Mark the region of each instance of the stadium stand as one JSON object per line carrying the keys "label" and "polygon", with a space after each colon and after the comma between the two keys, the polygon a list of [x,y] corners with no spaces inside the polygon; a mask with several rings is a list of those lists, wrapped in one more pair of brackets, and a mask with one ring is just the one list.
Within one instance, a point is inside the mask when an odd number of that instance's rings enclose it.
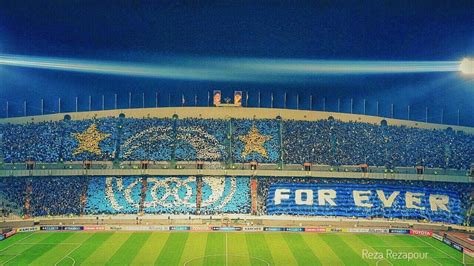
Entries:
{"label": "stadium stand", "polygon": [[198,160],[205,161],[226,161],[228,158],[228,152],[226,148],[228,145],[228,131],[229,123],[224,120],[184,119],[179,119],[177,122],[176,146],[175,159],[179,161],[194,161]]}
{"label": "stadium stand", "polygon": [[[0,179],[0,198],[7,209],[7,215],[14,214],[31,217],[114,214],[200,214],[204,215],[225,214],[251,214],[251,189],[249,177],[198,177],[193,176],[157,177],[128,177],[46,177],[4,178]],[[387,180],[312,178],[294,178],[258,177],[257,206],[259,215],[278,215],[340,217],[372,219],[377,218],[428,221],[455,224],[466,224],[469,220],[471,204],[470,194],[473,189],[472,185],[465,184],[438,182]],[[198,183],[201,187],[201,200],[197,200]],[[201,203],[198,209],[197,201]]]}
{"label": "stadium stand", "polygon": [[472,186],[464,184],[437,182],[402,181],[394,180],[362,180],[340,179],[304,178],[268,178],[259,181],[259,205],[261,214],[278,215],[284,214],[291,215],[314,216],[331,216],[402,219],[420,220],[458,224],[464,223],[466,218],[466,212],[469,206],[469,196]]}
{"label": "stadium stand", "polygon": [[122,120],[119,127],[120,137],[119,159],[132,161],[141,160],[163,161],[171,160],[173,156],[173,148],[175,136],[173,121],[169,119],[148,119],[118,118]]}
{"label": "stadium stand", "polygon": [[254,161],[260,163],[281,163],[283,158],[284,163],[301,165],[306,162],[318,165],[353,165],[366,164],[370,166],[399,167],[423,166],[432,168],[459,169],[467,170],[474,161],[474,135],[446,130],[434,130],[396,126],[384,126],[360,122],[343,122],[336,120],[296,121],[235,119],[229,120],[198,119],[114,118],[88,120],[32,123],[24,124],[7,124],[2,127],[2,156],[5,163],[23,163],[29,160],[48,163],[66,161],[110,161],[114,160],[129,161],[149,160],[154,161],[195,161],[224,162],[228,160],[231,153],[232,162],[245,163]]}

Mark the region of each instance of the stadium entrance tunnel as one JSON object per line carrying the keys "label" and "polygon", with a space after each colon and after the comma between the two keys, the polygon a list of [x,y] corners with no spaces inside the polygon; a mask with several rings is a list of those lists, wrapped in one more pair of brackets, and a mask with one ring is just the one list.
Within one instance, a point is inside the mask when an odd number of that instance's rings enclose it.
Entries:
{"label": "stadium entrance tunnel", "polygon": [[265,266],[269,266],[272,264],[267,261],[263,259],[246,255],[230,254],[218,254],[216,255],[208,255],[195,258],[185,262],[182,266],[215,265],[235,266],[248,265]]}

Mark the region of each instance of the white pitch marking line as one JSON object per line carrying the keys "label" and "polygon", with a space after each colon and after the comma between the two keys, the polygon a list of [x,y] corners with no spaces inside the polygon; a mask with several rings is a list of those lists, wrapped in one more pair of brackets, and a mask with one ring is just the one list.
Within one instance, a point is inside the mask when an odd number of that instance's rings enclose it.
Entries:
{"label": "white pitch marking line", "polygon": [[10,261],[14,259],[20,255],[21,254],[16,254],[15,256],[9,259],[3,263],[2,262],[2,266],[5,265]]}
{"label": "white pitch marking line", "polygon": [[415,237],[417,238],[435,249],[440,251],[449,257],[453,259],[458,262],[462,263],[462,262],[453,257],[447,253],[436,247],[431,244],[418,236]]}
{"label": "white pitch marking line", "polygon": [[6,247],[1,250],[0,251],[1,252],[2,252],[11,247],[15,245],[21,244],[18,242],[21,242],[26,239],[32,236],[34,233],[33,233],[24,238],[19,240],[16,242]]}
{"label": "white pitch marking line", "polygon": [[77,243],[78,245],[77,247],[73,249],[60,260],[56,263],[55,262],[55,266],[59,265],[58,264],[58,263],[67,258],[71,259],[73,262],[73,266],[74,266],[76,262],[75,261],[72,257],[69,256],[76,250],[82,246],[82,245],[85,241],[81,243]]}

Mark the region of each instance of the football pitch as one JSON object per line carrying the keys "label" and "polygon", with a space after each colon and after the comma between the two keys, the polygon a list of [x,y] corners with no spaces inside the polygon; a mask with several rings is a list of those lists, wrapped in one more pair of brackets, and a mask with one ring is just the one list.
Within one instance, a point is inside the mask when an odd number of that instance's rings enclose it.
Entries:
{"label": "football pitch", "polygon": [[37,232],[33,233],[21,233],[0,242],[0,265],[189,265],[317,265],[462,265],[463,254],[432,238],[406,235],[388,235],[333,233],[311,233],[267,232],[253,233],[235,232],[229,233],[217,232],[51,232]]}

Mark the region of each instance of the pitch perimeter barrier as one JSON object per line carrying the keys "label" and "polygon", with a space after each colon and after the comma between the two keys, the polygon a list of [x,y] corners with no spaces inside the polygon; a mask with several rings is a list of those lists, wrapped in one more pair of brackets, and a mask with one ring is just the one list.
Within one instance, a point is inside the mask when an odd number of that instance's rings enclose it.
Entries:
{"label": "pitch perimeter barrier", "polygon": [[214,231],[242,231],[242,227],[211,227],[211,230]]}
{"label": "pitch perimeter barrier", "polygon": [[420,230],[410,230],[409,234],[412,235],[417,235],[428,236],[432,236],[433,232],[432,231]]}
{"label": "pitch perimeter barrier", "polygon": [[38,226],[34,226],[36,227],[27,227],[17,228],[17,232],[32,232],[39,231],[40,229],[40,227]]}
{"label": "pitch perimeter barrier", "polygon": [[408,229],[389,229],[389,233],[394,234],[410,234],[410,230]]}

